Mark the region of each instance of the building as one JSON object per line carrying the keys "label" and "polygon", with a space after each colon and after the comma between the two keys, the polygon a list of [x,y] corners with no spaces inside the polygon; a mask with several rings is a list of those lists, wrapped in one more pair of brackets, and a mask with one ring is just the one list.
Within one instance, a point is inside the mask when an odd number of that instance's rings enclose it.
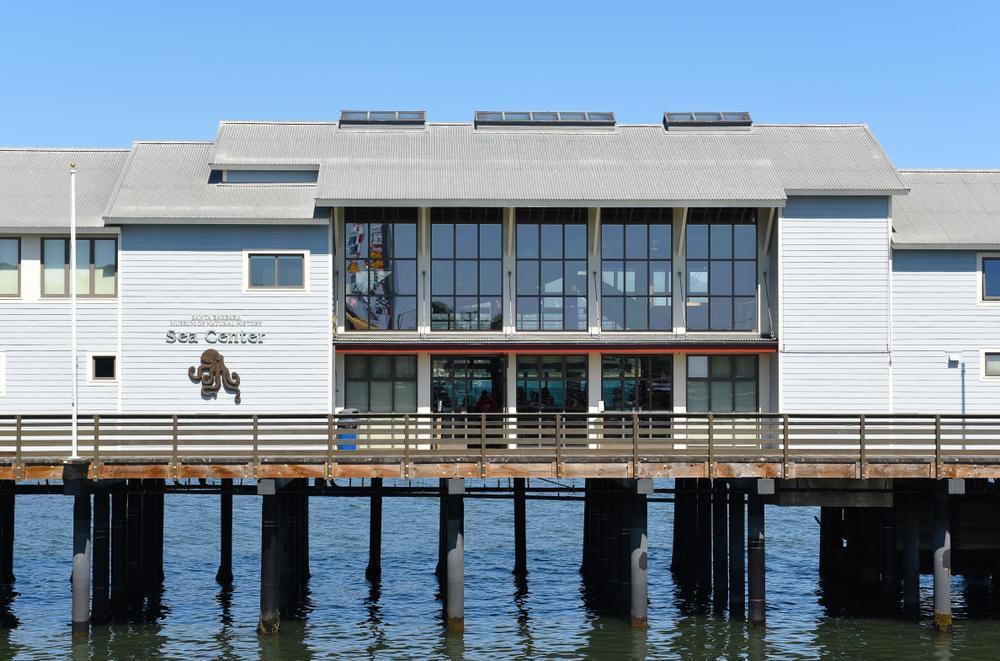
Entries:
{"label": "building", "polygon": [[[430,123],[421,112],[343,112],[339,122],[222,122],[214,142],[136,142],[128,150],[0,149],[0,414],[65,413],[70,407],[69,277],[79,286],[79,385],[81,413],[326,413],[350,409],[374,412],[582,412],[650,410],[684,412],[976,413],[994,411],[1000,391],[1000,171],[898,171],[865,125],[761,125],[744,113],[665,113],[662,123],[618,125],[611,113],[477,113],[471,123]],[[68,268],[69,163],[78,168],[78,267]]]}

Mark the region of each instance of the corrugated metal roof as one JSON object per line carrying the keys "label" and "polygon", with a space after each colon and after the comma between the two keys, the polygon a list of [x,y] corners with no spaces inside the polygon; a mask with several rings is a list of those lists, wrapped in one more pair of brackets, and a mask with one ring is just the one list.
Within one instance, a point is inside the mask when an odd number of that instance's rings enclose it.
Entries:
{"label": "corrugated metal roof", "polygon": [[218,165],[321,165],[316,198],[329,203],[425,202],[442,203],[671,203],[756,202],[780,205],[787,193],[906,192],[896,170],[865,125],[758,125],[749,130],[709,130],[665,131],[661,125],[621,125],[613,130],[573,130],[475,129],[469,124],[430,124],[424,129],[339,129],[334,123],[222,122],[211,161]]}
{"label": "corrugated metal roof", "polygon": [[912,192],[907,196],[893,201],[893,244],[898,247],[969,246],[1000,245],[1000,170],[903,170],[900,175]]}
{"label": "corrugated metal roof", "polygon": [[301,184],[209,184],[211,167],[209,161],[214,145],[208,142],[135,142],[120,183],[108,207],[106,218],[114,222],[149,222],[162,219],[235,221],[276,220],[301,220],[313,218],[315,205],[315,185]]}
{"label": "corrugated metal roof", "polygon": [[70,217],[70,164],[75,162],[77,167],[77,224],[81,227],[99,227],[103,226],[102,213],[128,154],[126,150],[16,148],[0,148],[0,224],[0,228],[35,230],[69,227]]}

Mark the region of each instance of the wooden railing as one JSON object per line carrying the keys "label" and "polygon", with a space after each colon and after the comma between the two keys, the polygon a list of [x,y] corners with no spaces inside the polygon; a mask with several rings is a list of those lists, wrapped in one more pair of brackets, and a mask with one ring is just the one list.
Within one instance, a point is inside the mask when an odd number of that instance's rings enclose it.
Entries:
{"label": "wooden railing", "polygon": [[[872,460],[928,458],[938,466],[943,462],[1000,461],[1000,415],[878,415],[612,413],[586,413],[287,415],[118,415],[80,416],[78,426],[79,455],[97,461],[156,459],[163,460],[271,461],[285,459],[307,462],[389,457],[407,460],[463,458],[488,464],[493,457],[554,458],[556,462],[601,459],[639,462],[696,458],[700,461],[764,460],[782,462],[829,458],[857,461],[863,469]],[[0,461],[26,462],[68,458],[71,453],[70,416],[38,415],[0,416]]]}

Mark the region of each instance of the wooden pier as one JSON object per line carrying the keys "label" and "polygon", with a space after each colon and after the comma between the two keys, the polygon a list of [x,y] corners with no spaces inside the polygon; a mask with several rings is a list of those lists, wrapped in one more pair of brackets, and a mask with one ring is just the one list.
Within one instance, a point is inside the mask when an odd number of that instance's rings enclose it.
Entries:
{"label": "wooden pier", "polygon": [[[514,511],[513,571],[519,580],[528,580],[526,501],[546,495],[531,479],[559,480],[558,489],[582,500],[581,566],[586,598],[596,610],[618,613],[636,627],[648,626],[648,574],[662,568],[649,564],[647,523],[651,504],[672,501],[674,524],[671,570],[679,587],[699,596],[716,613],[746,620],[748,627],[762,629],[766,623],[765,505],[820,507],[818,543],[820,583],[827,596],[855,586],[889,612],[917,613],[919,573],[934,576],[934,627],[951,629],[950,586],[953,573],[1000,579],[1000,524],[991,513],[1000,502],[1000,490],[990,478],[1000,477],[1000,417],[977,416],[605,413],[599,414],[198,415],[117,415],[80,417],[78,457],[71,456],[69,416],[0,416],[0,584],[12,583],[15,498],[56,489],[73,497],[73,632],[85,636],[93,625],[126,619],[138,609],[157,609],[162,593],[165,497],[192,479],[212,486],[195,491],[219,496],[221,556],[216,578],[224,587],[232,584],[233,497],[261,495],[260,633],[271,634],[300,607],[310,573],[309,500],[321,496],[361,497],[370,500],[368,579],[380,581],[383,498],[434,496],[439,506],[439,573],[444,624],[453,631],[464,630],[465,499],[484,496],[510,498]],[[496,481],[496,488],[471,487],[468,478]],[[362,478],[361,486],[335,486],[343,478]],[[436,478],[436,488],[412,484],[418,478]]]}

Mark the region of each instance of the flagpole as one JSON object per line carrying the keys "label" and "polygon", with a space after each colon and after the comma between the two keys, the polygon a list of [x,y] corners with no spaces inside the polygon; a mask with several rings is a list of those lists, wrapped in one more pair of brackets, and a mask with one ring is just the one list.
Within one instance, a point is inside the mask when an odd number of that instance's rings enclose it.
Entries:
{"label": "flagpole", "polygon": [[71,377],[71,459],[79,459],[78,438],[78,371],[77,348],[77,295],[76,248],[76,169],[75,162],[70,164],[70,196],[71,200],[70,221],[69,276],[71,323],[70,333]]}

